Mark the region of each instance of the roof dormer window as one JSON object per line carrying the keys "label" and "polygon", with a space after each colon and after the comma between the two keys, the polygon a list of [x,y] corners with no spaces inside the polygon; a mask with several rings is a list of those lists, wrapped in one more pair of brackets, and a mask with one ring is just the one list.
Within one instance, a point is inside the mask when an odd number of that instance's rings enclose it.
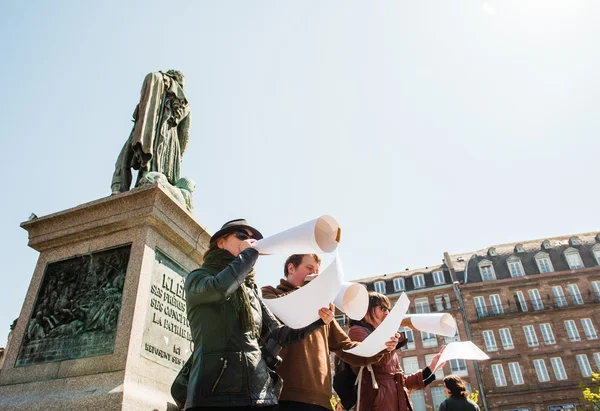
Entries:
{"label": "roof dormer window", "polygon": [[600,244],[596,244],[592,249],[592,252],[595,258],[597,264],[600,266]]}
{"label": "roof dormer window", "polygon": [[378,281],[374,283],[374,288],[375,292],[382,294],[386,294],[386,286],[385,281]]}
{"label": "roof dormer window", "polygon": [[425,287],[424,275],[422,274],[418,274],[412,277],[413,281],[413,285],[415,289]]}
{"label": "roof dormer window", "polygon": [[490,247],[492,248],[489,248],[488,252],[488,256],[493,257],[497,256],[497,252],[495,247]]}
{"label": "roof dormer window", "polygon": [[548,254],[544,252],[540,252],[535,255],[535,260],[538,267],[540,273],[544,273],[553,272],[554,270],[552,263]]}
{"label": "roof dormer window", "polygon": [[493,266],[490,260],[483,260],[482,261],[478,263],[479,268],[481,276],[483,281],[488,281],[495,280],[496,278]]}
{"label": "roof dormer window", "polygon": [[514,249],[515,252],[517,253],[521,253],[525,252],[523,245],[519,243],[518,245],[517,243]]}
{"label": "roof dormer window", "polygon": [[507,264],[511,275],[511,277],[520,277],[525,275],[521,260],[517,257],[516,256],[512,256],[507,260]]}
{"label": "roof dormer window", "polygon": [[571,270],[577,269],[584,268],[583,262],[582,261],[578,250],[574,248],[568,248],[564,253],[565,258]]}
{"label": "roof dormer window", "polygon": [[397,292],[404,291],[405,289],[405,282],[404,278],[395,278],[393,281],[394,291]]}
{"label": "roof dormer window", "polygon": [[549,250],[547,249],[551,249],[551,244],[549,240],[544,240],[542,243],[542,249]]}
{"label": "roof dormer window", "polygon": [[569,240],[569,244],[572,246],[580,246],[581,244],[581,243],[580,239],[576,236],[572,236]]}

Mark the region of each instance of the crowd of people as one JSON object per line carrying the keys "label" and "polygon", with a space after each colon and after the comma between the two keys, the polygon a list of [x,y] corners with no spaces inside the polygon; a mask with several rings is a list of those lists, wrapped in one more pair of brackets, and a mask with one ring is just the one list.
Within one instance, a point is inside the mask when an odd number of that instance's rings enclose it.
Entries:
{"label": "crowd of people", "polygon": [[[404,375],[396,351],[407,342],[399,332],[391,336],[384,350],[372,357],[361,357],[344,352],[362,343],[383,321],[391,309],[390,299],[381,294],[370,292],[368,311],[362,320],[352,323],[347,334],[335,320],[333,305],[319,309],[319,320],[301,329],[292,329],[281,323],[264,304],[263,299],[279,298],[294,292],[318,276],[321,260],[317,254],[294,254],[286,260],[279,285],[257,288],[254,267],[260,254],[253,246],[263,235],[242,219],[228,222],[212,236],[202,266],[188,275],[185,285],[188,317],[194,344],[189,373],[185,410],[255,409],[260,408],[286,411],[332,410],[332,374],[330,352],[335,353],[341,362],[350,366],[357,382],[356,399],[350,407],[355,410],[413,411],[410,392],[422,389],[435,380],[434,369],[444,364],[438,364],[442,349],[425,368],[411,375]],[[448,398],[440,407],[440,411],[478,411],[477,405],[467,398],[464,382],[458,376],[448,376],[443,380]],[[342,403],[337,401],[334,409],[344,409]]]}

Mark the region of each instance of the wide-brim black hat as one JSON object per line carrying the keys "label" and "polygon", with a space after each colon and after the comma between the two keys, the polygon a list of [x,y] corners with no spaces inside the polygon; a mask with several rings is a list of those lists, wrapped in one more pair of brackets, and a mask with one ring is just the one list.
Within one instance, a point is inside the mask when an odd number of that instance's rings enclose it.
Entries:
{"label": "wide-brim black hat", "polygon": [[210,244],[227,234],[238,231],[240,229],[245,229],[251,231],[253,235],[253,237],[259,240],[263,238],[263,236],[258,230],[253,227],[249,225],[245,219],[237,219],[226,222],[221,229],[214,234],[213,235],[210,240]]}

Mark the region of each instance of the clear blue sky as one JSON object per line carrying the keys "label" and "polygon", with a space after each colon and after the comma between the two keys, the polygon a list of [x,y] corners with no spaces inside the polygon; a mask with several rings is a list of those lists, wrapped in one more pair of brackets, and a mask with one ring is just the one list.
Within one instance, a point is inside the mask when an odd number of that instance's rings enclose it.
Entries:
{"label": "clear blue sky", "polygon": [[[19,314],[39,253],[27,247],[27,233],[18,226],[33,212],[43,216],[109,195],[115,159],[132,126],[130,120],[145,73],[173,68],[185,73],[187,93],[194,114],[190,141],[181,172],[197,181],[195,217],[213,233],[226,220],[244,216],[268,235],[323,214],[333,215],[344,228],[340,250],[347,278],[354,279],[440,263],[443,251],[463,252],[505,242],[598,230],[600,122],[598,107],[600,99],[600,2],[568,0],[366,1],[210,1],[169,2],[144,0],[135,2],[1,2],[0,72],[3,83],[0,117],[2,121],[0,165],[4,181],[0,219],[0,243],[4,257],[1,270],[0,346],[4,345],[9,325]],[[260,285],[278,282],[283,257],[262,257],[257,269]]]}

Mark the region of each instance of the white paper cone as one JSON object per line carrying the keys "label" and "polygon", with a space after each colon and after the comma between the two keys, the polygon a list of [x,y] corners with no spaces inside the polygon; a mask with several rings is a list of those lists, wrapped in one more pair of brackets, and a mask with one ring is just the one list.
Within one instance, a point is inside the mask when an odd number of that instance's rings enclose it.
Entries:
{"label": "white paper cone", "polygon": [[398,327],[404,317],[407,310],[410,304],[410,301],[404,292],[401,295],[390,312],[380,325],[363,341],[357,346],[349,350],[344,350],[345,352],[364,357],[370,357],[380,352],[386,348],[386,342],[398,331]]}
{"label": "white paper cone", "polygon": [[349,282],[344,282],[341,287],[340,291],[333,304],[350,318],[354,320],[362,320],[368,310],[369,298],[367,289],[363,285]]}
{"label": "white paper cone", "polygon": [[295,329],[304,327],[319,319],[318,310],[323,307],[327,308],[334,299],[343,283],[343,269],[339,257],[336,257],[334,261],[320,274],[313,280],[299,289],[283,297],[272,299],[263,299],[268,308],[284,323],[288,326]]}
{"label": "white paper cone", "polygon": [[402,325],[418,330],[440,335],[451,337],[456,334],[457,325],[453,317],[447,313],[434,313],[430,314],[413,314],[408,316],[403,320]]}
{"label": "white paper cone", "polygon": [[336,250],[341,237],[341,230],[338,224],[334,218],[329,216],[322,216],[317,219],[313,220],[279,233],[263,239],[256,242],[254,247],[262,254],[311,254],[330,253]]}

